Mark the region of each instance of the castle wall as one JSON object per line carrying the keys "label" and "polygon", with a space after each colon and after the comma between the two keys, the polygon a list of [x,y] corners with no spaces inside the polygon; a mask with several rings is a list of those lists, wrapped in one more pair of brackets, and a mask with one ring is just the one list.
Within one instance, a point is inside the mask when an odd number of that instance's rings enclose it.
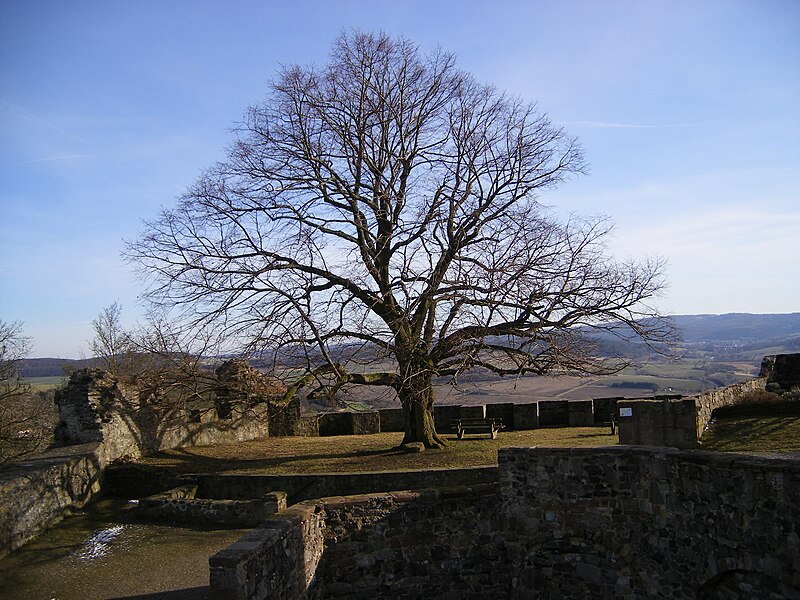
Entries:
{"label": "castle wall", "polygon": [[97,453],[98,443],[72,447],[68,449],[59,449],[5,468],[0,476],[0,557],[4,556],[30,540],[42,531],[62,519],[65,515],[86,505],[100,492],[102,469]]}
{"label": "castle wall", "polygon": [[228,444],[269,436],[269,412],[267,403],[231,403],[222,417],[213,406],[187,410],[186,406],[178,403],[162,405],[142,399],[141,391],[135,386],[122,384],[106,372],[88,369],[74,373],[65,389],[59,391],[56,396],[60,420],[59,435],[63,444],[101,443],[97,451],[102,467],[122,457],[136,458],[161,450],[189,446]]}
{"label": "castle wall", "polygon": [[235,544],[210,559],[212,598],[310,600],[341,598],[583,598],[661,599],[730,598],[800,598],[800,461],[640,447],[611,447],[598,449],[509,448],[499,450],[500,484],[431,491],[368,494],[305,501],[288,509]]}
{"label": "castle wall", "polygon": [[703,432],[710,422],[714,411],[719,408],[740,403],[748,393],[765,390],[766,378],[758,378],[706,392],[691,398],[676,399],[666,398],[662,400],[620,399],[616,403],[619,426],[619,440],[621,444],[664,446],[689,449],[697,447]]}
{"label": "castle wall", "polygon": [[268,598],[317,600],[339,598],[395,598],[400,600],[424,597],[478,600],[494,596],[504,579],[495,567],[504,561],[501,534],[493,525],[493,515],[498,499],[495,485],[486,485],[469,488],[366,494],[310,500],[293,506],[210,559],[211,599],[260,600]]}
{"label": "castle wall", "polygon": [[800,598],[800,537],[800,462],[702,452],[689,452],[659,448],[611,448],[595,449],[508,448],[500,450],[499,457],[503,511],[508,519],[507,540],[511,557],[512,598],[580,597],[615,598]]}

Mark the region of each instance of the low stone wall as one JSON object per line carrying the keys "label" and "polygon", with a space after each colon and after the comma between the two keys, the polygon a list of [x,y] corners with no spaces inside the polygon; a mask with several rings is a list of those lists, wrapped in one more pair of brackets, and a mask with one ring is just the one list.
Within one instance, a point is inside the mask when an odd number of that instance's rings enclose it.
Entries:
{"label": "low stone wall", "polygon": [[594,425],[593,401],[589,400],[584,401],[570,401],[568,404],[568,423],[570,427],[590,427]]}
{"label": "low stone wall", "polygon": [[380,413],[371,411],[369,412],[342,412],[326,413],[318,415],[318,430],[320,436],[353,435],[362,435],[378,433],[381,431],[380,426]]}
{"label": "low stone wall", "polygon": [[569,401],[565,400],[548,400],[538,402],[539,423],[541,427],[550,426],[569,426]]}
{"label": "low stone wall", "polygon": [[402,408],[395,408],[391,409],[383,409],[379,410],[380,426],[380,432],[403,432],[405,429],[405,418]]}
{"label": "low stone wall", "polygon": [[306,475],[276,475],[200,474],[185,477],[198,485],[198,495],[208,498],[249,499],[262,497],[267,493],[278,490],[286,492],[288,504],[293,504],[310,499],[334,496],[344,496],[362,493],[381,492],[387,490],[403,490],[471,486],[496,482],[498,478],[497,466],[457,469],[433,469],[417,471],[395,472],[310,474]]}
{"label": "low stone wall", "polygon": [[73,511],[82,508],[99,493],[102,473],[102,465],[98,456],[98,444],[87,444],[64,449],[60,449],[20,463],[5,467],[0,473],[0,550],[0,558],[19,547]]}
{"label": "low stone wall", "polygon": [[302,414],[300,402],[297,398],[285,404],[268,403],[269,421],[269,436],[296,436],[315,437],[319,436],[319,416],[315,414]]}
{"label": "low stone wall", "polygon": [[710,422],[714,411],[719,408],[738,404],[749,393],[760,391],[764,391],[767,382],[767,378],[758,378],[706,392],[695,397],[695,402],[697,409],[696,428],[698,441]]}
{"label": "low stone wall", "polygon": [[800,461],[651,448],[613,447],[601,449],[500,449],[499,456],[503,513],[507,519],[506,542],[510,555],[512,598],[740,598],[800,598]]}
{"label": "low stone wall", "polygon": [[279,516],[264,523],[262,528],[255,529],[227,548],[209,558],[210,576],[210,599],[215,600],[259,600],[274,599],[289,600],[306,598],[324,550],[324,514],[313,505],[293,505]]}
{"label": "low stone wall", "polygon": [[186,523],[197,525],[220,525],[238,527],[257,527],[265,520],[286,508],[286,494],[282,492],[273,492],[265,494],[263,498],[242,500],[200,498],[197,494],[198,485],[183,485],[163,493],[154,495],[141,499],[136,510],[137,516],[150,520]]}
{"label": "low stone wall", "polygon": [[294,506],[238,542],[210,558],[211,599],[261,600],[268,598],[294,599],[371,598],[409,599],[422,597],[478,599],[490,597],[496,592],[499,580],[493,567],[504,559],[492,517],[497,500],[496,485],[472,488],[369,494],[312,500]]}

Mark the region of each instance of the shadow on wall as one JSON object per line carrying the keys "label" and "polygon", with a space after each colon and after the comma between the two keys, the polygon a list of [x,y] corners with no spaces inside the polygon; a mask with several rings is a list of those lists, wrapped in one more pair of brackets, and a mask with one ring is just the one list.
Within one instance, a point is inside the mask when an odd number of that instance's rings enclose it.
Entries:
{"label": "shadow on wall", "polygon": [[60,444],[102,443],[101,460],[104,465],[121,458],[137,458],[152,452],[172,448],[230,443],[269,436],[269,410],[267,402],[254,402],[247,398],[239,399],[228,396],[222,401],[217,401],[212,391],[208,399],[168,400],[149,393],[133,384],[123,384],[107,372],[95,368],[74,372],[66,387],[56,395],[60,421],[57,434]]}

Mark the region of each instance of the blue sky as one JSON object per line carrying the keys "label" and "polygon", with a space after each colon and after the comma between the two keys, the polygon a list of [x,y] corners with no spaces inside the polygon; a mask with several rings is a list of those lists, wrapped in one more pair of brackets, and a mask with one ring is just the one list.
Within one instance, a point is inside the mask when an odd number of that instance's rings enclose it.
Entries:
{"label": "blue sky", "polygon": [[387,1],[94,1],[0,0],[0,320],[21,322],[34,343],[34,356],[77,357],[88,354],[92,319],[115,300],[131,322],[139,316],[137,281],[119,256],[125,239],[135,238],[142,219],[154,217],[161,206],[169,206],[206,166],[221,158],[244,108],[264,97],[267,84],[282,63],[325,64],[332,41],[344,27],[401,34],[427,49],[440,46],[457,54],[460,66],[481,80],[533,101],[583,142],[591,172],[543,198],[561,213],[607,214],[617,223],[609,249],[620,258],[660,255],[668,258],[670,287],[657,304],[668,314],[800,312],[800,2],[795,0],[709,1]]}

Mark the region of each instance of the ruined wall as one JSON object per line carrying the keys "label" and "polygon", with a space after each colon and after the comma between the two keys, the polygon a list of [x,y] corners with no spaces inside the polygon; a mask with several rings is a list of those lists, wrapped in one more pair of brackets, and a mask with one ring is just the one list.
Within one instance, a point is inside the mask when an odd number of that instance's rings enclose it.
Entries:
{"label": "ruined wall", "polygon": [[767,378],[767,384],[777,384],[786,391],[795,386],[800,386],[800,353],[765,356],[762,362],[759,376]]}
{"label": "ruined wall", "polygon": [[458,469],[436,469],[390,472],[369,472],[302,474],[200,474],[184,477],[198,485],[198,493],[200,497],[237,499],[258,498],[272,491],[279,490],[287,493],[289,504],[317,498],[394,490],[400,490],[470,486],[495,483],[498,479],[497,466],[487,466]]}
{"label": "ruined wall", "polygon": [[614,447],[597,449],[509,448],[499,450],[500,484],[434,491],[368,494],[306,501],[291,508],[210,560],[212,598],[260,599],[407,598],[602,598],[682,600],[720,598],[744,600],[755,598],[795,599],[800,593],[800,461],[639,447]]}
{"label": "ruined wall", "polygon": [[137,458],[149,453],[171,448],[232,443],[269,436],[268,407],[266,403],[252,404],[248,402],[226,404],[225,414],[221,416],[214,406],[200,406],[196,408],[178,403],[161,405],[146,399],[136,386],[123,384],[106,372],[95,369],[87,369],[73,373],[66,387],[56,395],[60,421],[58,435],[64,445],[87,443],[101,443],[98,453],[102,467],[121,457]]}

